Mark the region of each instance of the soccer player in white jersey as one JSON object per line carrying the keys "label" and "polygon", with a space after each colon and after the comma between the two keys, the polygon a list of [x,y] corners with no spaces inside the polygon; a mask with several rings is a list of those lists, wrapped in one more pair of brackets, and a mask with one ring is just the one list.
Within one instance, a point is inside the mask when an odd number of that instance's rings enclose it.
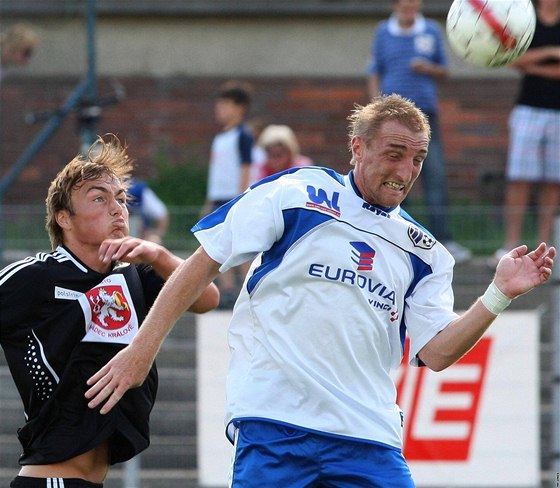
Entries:
{"label": "soccer player in white jersey", "polygon": [[[51,253],[39,253],[0,269],[0,342],[25,410],[25,423],[17,432],[23,451],[19,459],[21,469],[9,486],[13,488],[101,488],[110,465],[128,460],[149,446],[149,415],[154,403],[157,389],[157,372],[154,364],[141,387],[128,392],[111,415],[100,415],[99,411],[88,408],[84,397],[89,377],[132,340],[165,280],[183,260],[158,244],[128,236],[127,182],[133,165],[116,138],[105,141],[100,137],[93,151],[75,158],[63,168],[50,185],[46,202],[47,227],[53,248]],[[217,306],[220,294],[214,284],[208,284],[190,309],[202,313]]]}
{"label": "soccer player in white jersey", "polygon": [[410,337],[409,362],[439,371],[453,364],[474,346],[499,313],[507,307],[512,299],[549,280],[556,250],[543,243],[529,253],[525,245],[511,250],[499,263],[489,289],[461,316],[453,312],[452,273],[454,262],[448,251],[399,207],[421,172],[431,136],[426,116],[411,102],[397,95],[378,97],[365,107],[358,106],[350,116],[349,141],[354,169],[345,176],[321,167],[294,168],[262,180],[227,205],[200,221],[193,229],[202,246],[169,279],[134,342],[89,380],[90,408],[104,403],[100,412],[109,412],[128,388],[140,385],[167,332],[182,312],[217,274],[248,260],[255,259],[233,311],[229,334],[231,357],[227,383],[226,432],[236,447],[230,478],[232,487],[353,487],[406,488],[415,486],[410,471],[402,455],[402,414],[396,403],[395,386],[389,374],[402,360],[405,334]]}

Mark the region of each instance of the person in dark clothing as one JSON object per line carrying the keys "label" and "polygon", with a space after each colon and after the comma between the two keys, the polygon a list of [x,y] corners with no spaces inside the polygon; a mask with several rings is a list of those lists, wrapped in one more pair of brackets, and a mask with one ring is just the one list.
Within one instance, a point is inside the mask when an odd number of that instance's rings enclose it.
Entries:
{"label": "person in dark clothing", "polygon": [[[149,415],[154,403],[157,389],[157,371],[154,364],[143,385],[127,393],[127,397],[111,415],[100,415],[99,411],[90,409],[84,397],[87,378],[133,340],[165,280],[183,261],[159,244],[128,236],[127,183],[133,166],[118,140],[100,138],[86,155],[77,155],[52,181],[46,201],[47,218],[46,224],[53,250],[49,253],[40,253],[9,265],[0,272],[0,343],[23,403],[26,422],[17,433],[23,449],[19,462],[22,467],[10,486],[14,488],[56,487],[60,488],[101,487],[110,465],[128,460],[149,446]],[[213,283],[202,291],[190,311],[205,312],[217,306],[220,294]]]}

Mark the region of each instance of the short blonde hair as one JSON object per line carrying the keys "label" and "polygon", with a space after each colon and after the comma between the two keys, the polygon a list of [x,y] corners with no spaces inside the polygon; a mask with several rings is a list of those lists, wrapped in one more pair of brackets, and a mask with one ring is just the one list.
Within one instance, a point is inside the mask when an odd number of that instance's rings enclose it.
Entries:
{"label": "short blonde hair", "polygon": [[374,98],[370,103],[365,106],[356,104],[348,119],[350,123],[348,129],[348,142],[350,150],[353,137],[359,137],[364,140],[367,144],[374,138],[381,127],[386,121],[393,120],[399,122],[413,132],[425,132],[430,140],[431,135],[431,131],[428,118],[413,102],[397,94],[385,95]]}
{"label": "short blonde hair", "polygon": [[262,132],[258,140],[258,145],[266,149],[268,147],[276,144],[280,144],[287,148],[290,152],[293,159],[300,153],[300,148],[295,134],[289,126],[285,125],[268,125]]}
{"label": "short blonde hair", "polygon": [[94,180],[107,176],[113,177],[122,183],[123,188],[127,189],[133,168],[133,163],[126,153],[126,146],[122,146],[117,137],[111,134],[103,137],[99,136],[86,154],[79,154],[70,161],[57,175],[50,185],[46,200],[46,227],[53,250],[59,245],[63,244],[63,232],[56,219],[57,213],[62,210],[68,210],[72,216],[74,212],[71,199],[72,192],[79,188],[87,181]]}

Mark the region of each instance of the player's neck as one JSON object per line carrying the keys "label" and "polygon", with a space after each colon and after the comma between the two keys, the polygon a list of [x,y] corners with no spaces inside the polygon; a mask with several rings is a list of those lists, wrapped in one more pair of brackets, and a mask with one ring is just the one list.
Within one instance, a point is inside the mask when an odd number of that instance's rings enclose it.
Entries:
{"label": "player's neck", "polygon": [[109,272],[112,266],[112,263],[102,263],[99,257],[99,248],[78,242],[65,242],[64,246],[68,249],[83,263],[89,268],[99,273],[105,274]]}

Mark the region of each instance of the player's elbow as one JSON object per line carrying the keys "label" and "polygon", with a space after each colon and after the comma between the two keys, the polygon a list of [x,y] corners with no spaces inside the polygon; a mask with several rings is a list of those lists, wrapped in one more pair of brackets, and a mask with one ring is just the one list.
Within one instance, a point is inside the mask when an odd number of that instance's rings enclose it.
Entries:
{"label": "player's elbow", "polygon": [[429,347],[429,343],[418,353],[418,357],[426,367],[435,372],[440,372],[444,370],[456,362],[456,359],[454,355],[449,355],[443,354],[439,351],[436,351]]}
{"label": "player's elbow", "polygon": [[197,299],[189,309],[190,312],[197,313],[205,313],[214,309],[218,307],[220,299],[220,294],[217,286],[212,282],[204,291],[201,296]]}

